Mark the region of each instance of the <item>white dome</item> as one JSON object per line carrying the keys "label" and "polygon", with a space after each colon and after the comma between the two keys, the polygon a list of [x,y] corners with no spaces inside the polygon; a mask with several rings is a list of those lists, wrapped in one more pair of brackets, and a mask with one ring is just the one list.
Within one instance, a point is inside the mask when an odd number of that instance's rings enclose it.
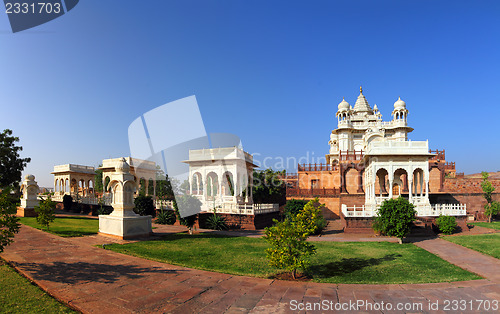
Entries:
{"label": "white dome", "polygon": [[338,107],[338,111],[347,111],[351,108],[350,107],[349,103],[344,100],[346,99],[343,99],[341,103],[339,103]]}
{"label": "white dome", "polygon": [[120,161],[119,161],[115,167],[115,171],[121,173],[128,173],[130,170],[130,165],[126,162],[125,158],[122,157]]}
{"label": "white dome", "polygon": [[400,109],[406,109],[406,103],[399,97],[397,101],[394,104],[394,108],[395,110]]}

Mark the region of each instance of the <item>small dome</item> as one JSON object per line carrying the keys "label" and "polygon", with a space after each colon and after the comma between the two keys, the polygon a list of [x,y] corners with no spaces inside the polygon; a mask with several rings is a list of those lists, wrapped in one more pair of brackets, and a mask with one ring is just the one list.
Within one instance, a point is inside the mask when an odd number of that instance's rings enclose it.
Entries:
{"label": "small dome", "polygon": [[399,97],[397,101],[394,104],[394,108],[395,110],[400,109],[406,109],[406,103]]}
{"label": "small dome", "polygon": [[115,167],[115,171],[121,173],[127,173],[130,171],[130,167],[128,163],[126,162],[125,158],[122,157],[120,161],[119,161]]}
{"label": "small dome", "polygon": [[346,100],[344,98],[340,104],[339,102],[338,109],[340,111],[348,111],[351,107],[348,102],[344,101]]}
{"label": "small dome", "polygon": [[375,104],[373,108],[373,111],[376,112],[378,111],[378,106]]}
{"label": "small dome", "polygon": [[30,174],[29,174],[25,176],[25,179],[28,181],[34,181],[35,177],[34,175]]}
{"label": "small dome", "polygon": [[362,92],[363,91],[361,85],[360,87],[360,94],[358,97],[354,106],[354,111],[357,112],[366,112],[370,114],[374,113],[373,112],[365,97]]}

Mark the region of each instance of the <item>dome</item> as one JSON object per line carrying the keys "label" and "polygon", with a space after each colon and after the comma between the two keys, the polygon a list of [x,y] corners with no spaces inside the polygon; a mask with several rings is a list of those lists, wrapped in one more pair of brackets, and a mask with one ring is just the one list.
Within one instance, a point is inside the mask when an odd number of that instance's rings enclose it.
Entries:
{"label": "dome", "polygon": [[375,103],[373,110],[375,112],[379,111],[378,110],[378,107]]}
{"label": "dome", "polygon": [[397,101],[394,104],[394,110],[401,109],[406,109],[406,103],[399,97]]}
{"label": "dome", "polygon": [[365,97],[362,93],[362,87],[360,87],[360,94],[357,99],[354,107],[354,111],[359,112],[365,112],[372,113],[372,110]]}
{"label": "dome", "polygon": [[338,107],[338,111],[347,111],[351,108],[350,107],[349,103],[344,100],[346,99],[343,99],[341,103],[339,103]]}
{"label": "dome", "polygon": [[30,174],[29,174],[25,176],[25,180],[30,181],[34,181],[35,177],[34,175]]}
{"label": "dome", "polygon": [[125,158],[122,157],[115,167],[115,171],[121,173],[127,173],[130,171],[130,167],[128,163],[126,162]]}

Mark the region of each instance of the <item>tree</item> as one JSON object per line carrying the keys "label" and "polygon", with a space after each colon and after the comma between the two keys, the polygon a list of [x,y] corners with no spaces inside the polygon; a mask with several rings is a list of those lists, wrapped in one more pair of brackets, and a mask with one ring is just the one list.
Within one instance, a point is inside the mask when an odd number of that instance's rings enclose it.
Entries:
{"label": "tree", "polygon": [[324,204],[320,204],[318,198],[309,201],[304,207],[292,220],[297,228],[303,230],[309,235],[315,235],[320,233],[326,227],[327,223],[325,219],[322,214],[322,210],[325,206]]}
{"label": "tree", "polygon": [[55,220],[55,211],[56,203],[52,201],[50,197],[46,197],[48,198],[40,201],[39,205],[34,208],[35,212],[38,214],[36,218],[37,223],[41,225],[46,227],[47,230],[49,230],[49,224]]}
{"label": "tree", "polygon": [[95,182],[94,190],[97,192],[103,192],[104,188],[103,187],[103,170],[98,168],[103,166],[100,163],[98,167],[95,171],[95,178],[94,182]]}
{"label": "tree", "polygon": [[187,180],[184,180],[182,184],[180,184],[179,189],[182,194],[188,194],[190,190],[190,187],[189,180],[185,179]]}
{"label": "tree", "polygon": [[416,211],[413,204],[401,196],[399,198],[386,200],[382,204],[378,210],[378,215],[375,217],[373,226],[374,230],[378,231],[385,235],[398,237],[402,244],[402,239],[410,232],[412,223],[415,219]]}
{"label": "tree", "polygon": [[202,204],[198,199],[190,195],[181,195],[176,197],[176,198],[173,202],[173,206],[180,224],[186,226],[190,235],[194,234],[193,233],[194,225],[197,219],[197,214],[192,215],[185,217],[181,217],[179,211],[179,207],[182,209],[188,209],[194,212],[199,212]]}
{"label": "tree", "polygon": [[10,244],[13,240],[15,233],[19,232],[20,227],[19,220],[15,215],[16,211],[16,205],[10,194],[10,188],[6,187],[0,193],[0,253],[2,253],[5,247]]}
{"label": "tree", "polygon": [[18,188],[22,173],[27,164],[32,159],[28,158],[20,158],[19,152],[23,150],[21,146],[16,146],[15,143],[19,141],[19,137],[12,137],[12,130],[6,129],[0,134],[0,188],[4,188],[9,187]]}
{"label": "tree", "polygon": [[284,269],[291,271],[293,279],[296,279],[296,273],[298,269],[305,269],[307,266],[311,255],[315,254],[316,250],[314,245],[307,242],[307,231],[300,227],[290,220],[286,219],[281,222],[274,220],[275,225],[271,227],[266,228],[264,239],[272,246],[266,250],[266,256],[270,265],[279,269]]}
{"label": "tree", "polygon": [[156,196],[161,199],[174,200],[175,196],[175,192],[177,181],[175,178],[169,178],[168,174],[164,173],[160,166],[157,166],[156,181]]}
{"label": "tree", "polygon": [[492,222],[491,221],[492,216],[497,214],[500,213],[500,203],[492,200],[492,194],[495,189],[492,184],[488,179],[489,175],[489,173],[483,171],[481,174],[483,179],[482,183],[481,181],[481,186],[483,191],[483,195],[487,202],[488,203],[484,206],[485,210],[485,213],[488,217],[488,222]]}
{"label": "tree", "polygon": [[280,180],[279,176],[285,174],[285,170],[281,171],[274,171],[270,168],[263,171],[254,170],[253,175],[253,199],[255,203],[277,203],[280,205],[286,204],[286,187],[284,182]]}
{"label": "tree", "polygon": [[307,204],[307,200],[303,200],[291,199],[286,202],[284,210],[285,217],[288,219],[292,219],[297,216],[298,213],[303,210],[304,206]]}
{"label": "tree", "polygon": [[151,196],[139,195],[134,200],[134,212],[142,216],[151,215],[149,216],[155,217],[156,215],[154,203],[153,199]]}
{"label": "tree", "polygon": [[0,253],[3,251],[4,247],[11,243],[14,236],[20,229],[19,220],[16,216],[16,201],[11,194],[12,188],[18,191],[19,183],[21,179],[22,172],[31,158],[20,158],[19,152],[22,151],[22,147],[15,144],[19,141],[19,137],[12,137],[12,130],[6,129],[0,134],[0,216]]}

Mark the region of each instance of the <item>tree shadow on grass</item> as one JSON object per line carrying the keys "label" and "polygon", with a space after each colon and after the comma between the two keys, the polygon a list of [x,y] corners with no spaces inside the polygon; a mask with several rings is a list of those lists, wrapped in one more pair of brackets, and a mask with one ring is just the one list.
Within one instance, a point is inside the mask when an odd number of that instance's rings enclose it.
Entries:
{"label": "tree shadow on grass", "polygon": [[77,231],[68,230],[64,231],[58,230],[59,231],[54,231],[50,230],[49,232],[56,235],[63,237],[81,237],[89,235],[93,235],[97,234],[97,232],[93,232]]}
{"label": "tree shadow on grass", "polygon": [[340,276],[360,270],[366,267],[378,265],[384,262],[391,261],[403,256],[399,254],[390,254],[380,258],[344,258],[340,261],[327,263],[326,264],[312,265],[308,268],[308,273],[311,277],[318,278],[326,278]]}
{"label": "tree shadow on grass", "polygon": [[43,280],[68,284],[75,284],[88,282],[112,283],[123,277],[130,279],[134,279],[143,277],[147,274],[155,273],[156,274],[168,274],[180,272],[184,270],[170,270],[158,267],[149,267],[145,268],[133,265],[117,265],[101,264],[82,262],[69,263],[61,262],[56,262],[47,264],[37,263],[16,263],[16,266],[32,274],[34,280]]}

